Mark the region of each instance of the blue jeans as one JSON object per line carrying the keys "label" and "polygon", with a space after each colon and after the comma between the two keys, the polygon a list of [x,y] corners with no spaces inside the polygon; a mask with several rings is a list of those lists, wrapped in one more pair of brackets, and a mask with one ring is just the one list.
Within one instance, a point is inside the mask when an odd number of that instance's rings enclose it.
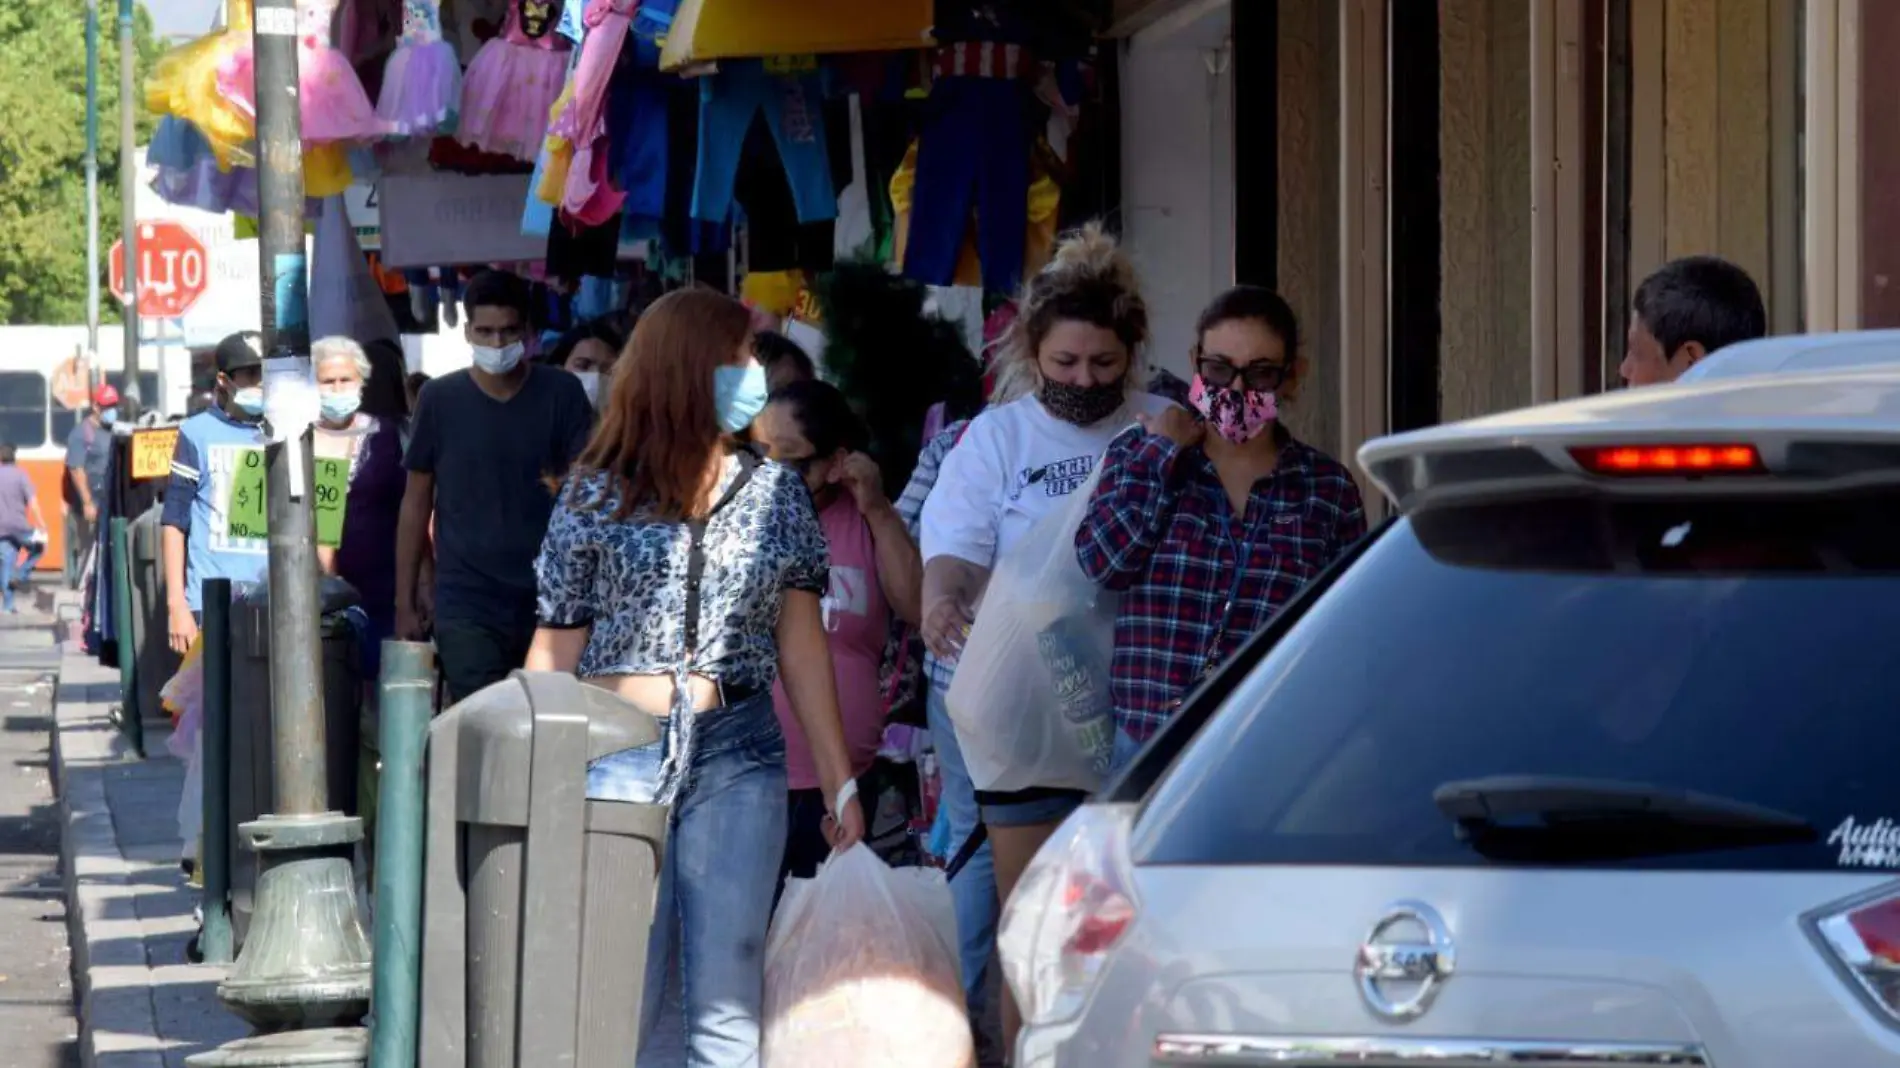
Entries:
{"label": "blue jeans", "polygon": [[[694,745],[680,758],[678,790],[659,882],[649,950],[638,1063],[643,1068],[750,1068],[759,1062],[763,989],[764,948],[786,835],[785,744],[768,691],[729,707],[697,714]],[[670,723],[666,739],[654,745],[607,755],[589,767],[588,798],[649,803],[662,794],[661,770],[678,736]]]}
{"label": "blue jeans", "polygon": [[[0,590],[5,591],[0,597],[0,608],[9,613],[15,611],[15,592],[13,586],[16,576],[24,579],[30,577],[44,551],[44,547],[30,544],[26,535],[0,536]],[[27,555],[23,564],[17,562],[23,549]]]}
{"label": "blue jeans", "polygon": [[[997,934],[999,908],[991,847],[986,841],[950,883],[957,920],[962,975],[970,1018],[981,1042],[989,1026],[987,1010],[988,972]],[[932,685],[927,693],[927,723],[937,753],[942,783],[940,804],[945,812],[951,837],[950,852],[953,857],[974,831],[980,819],[974,788],[948,713],[945,692]]]}
{"label": "blue jeans", "polygon": [[1111,774],[1125,769],[1145,745],[1144,741],[1138,741],[1118,728],[1115,732],[1110,768]]}

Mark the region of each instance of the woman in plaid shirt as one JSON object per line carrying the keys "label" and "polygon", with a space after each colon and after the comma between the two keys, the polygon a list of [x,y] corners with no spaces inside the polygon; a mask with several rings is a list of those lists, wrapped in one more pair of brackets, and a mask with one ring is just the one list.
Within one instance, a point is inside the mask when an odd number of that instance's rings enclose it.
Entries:
{"label": "woman in plaid shirt", "polygon": [[1198,320],[1190,400],[1198,415],[1177,408],[1141,420],[1111,443],[1094,496],[1075,541],[1083,572],[1120,594],[1111,680],[1118,725],[1115,766],[1124,765],[1196,685],[1367,528],[1361,498],[1350,472],[1336,460],[1293,438],[1278,418],[1280,402],[1294,398],[1303,371],[1296,316],[1282,298],[1260,287],[1238,287],[1215,298]]}

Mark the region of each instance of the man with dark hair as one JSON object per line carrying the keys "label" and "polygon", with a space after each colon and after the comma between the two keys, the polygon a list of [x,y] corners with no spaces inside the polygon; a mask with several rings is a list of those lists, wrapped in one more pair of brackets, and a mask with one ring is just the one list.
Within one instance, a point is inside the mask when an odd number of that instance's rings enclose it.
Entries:
{"label": "man with dark hair", "polygon": [[173,650],[183,656],[196,638],[202,611],[202,583],[206,578],[225,577],[238,584],[263,580],[267,571],[267,537],[231,529],[232,492],[238,466],[249,450],[260,448],[265,442],[259,426],[264,410],[262,337],[257,332],[245,331],[226,336],[215,349],[217,403],[181,422],[161,517],[161,552],[168,606],[168,639]]}
{"label": "man with dark hair", "polygon": [[69,548],[75,578],[94,541],[99,510],[106,500],[108,466],[112,445],[111,428],[117,417],[120,398],[117,389],[108,382],[99,382],[92,392],[90,407],[75,424],[66,442],[65,499]]}
{"label": "man with dark hair", "polygon": [[[576,376],[523,360],[530,292],[522,278],[492,270],[472,278],[463,295],[465,337],[472,349],[473,366],[432,380],[419,394],[406,455],[408,477],[397,537],[397,638],[419,640],[432,630],[451,701],[459,701],[504,678],[523,663],[536,625],[536,584],[533,568],[554,504],[553,490],[584,446],[595,414]],[[432,520],[436,547],[433,619],[418,594]]]}
{"label": "man with dark hair", "polygon": [[766,371],[769,391],[775,392],[795,382],[812,380],[817,377],[814,362],[804,349],[785,335],[772,331],[759,331],[754,338],[755,356]]}
{"label": "man with dark hair", "polygon": [[1714,256],[1693,256],[1671,261],[1646,278],[1636,290],[1625,358],[1619,372],[1628,385],[1638,386],[1673,382],[1695,364],[1725,346],[1766,336],[1768,319],[1757,283],[1739,266]]}
{"label": "man with dark hair", "polygon": [[15,589],[25,585],[44,550],[46,525],[32,481],[16,464],[16,448],[11,442],[0,443],[0,608],[7,614],[16,613]]}

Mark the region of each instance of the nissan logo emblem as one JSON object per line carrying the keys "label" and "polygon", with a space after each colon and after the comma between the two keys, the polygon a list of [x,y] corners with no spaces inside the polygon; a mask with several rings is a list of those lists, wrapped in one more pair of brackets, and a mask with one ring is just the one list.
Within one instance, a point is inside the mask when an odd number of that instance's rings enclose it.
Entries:
{"label": "nissan logo emblem", "polygon": [[1403,1022],[1423,1016],[1455,969],[1455,951],[1447,924],[1434,908],[1419,901],[1394,902],[1373,926],[1358,951],[1353,971],[1363,1000],[1373,1014],[1385,1020]]}

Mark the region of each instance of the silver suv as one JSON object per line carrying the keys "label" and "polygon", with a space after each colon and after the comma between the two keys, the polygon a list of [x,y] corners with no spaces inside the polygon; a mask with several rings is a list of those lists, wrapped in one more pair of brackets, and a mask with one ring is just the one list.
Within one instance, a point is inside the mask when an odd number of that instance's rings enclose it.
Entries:
{"label": "silver suv", "polygon": [[1017,1066],[1257,1065],[1889,1068],[1900,1045],[1900,369],[1743,379],[1637,390],[1384,439],[1364,448],[1360,462],[1401,513],[1310,587],[1195,696],[1117,782],[1059,831],[1025,875],[1003,921],[1004,967],[1026,1015]]}

